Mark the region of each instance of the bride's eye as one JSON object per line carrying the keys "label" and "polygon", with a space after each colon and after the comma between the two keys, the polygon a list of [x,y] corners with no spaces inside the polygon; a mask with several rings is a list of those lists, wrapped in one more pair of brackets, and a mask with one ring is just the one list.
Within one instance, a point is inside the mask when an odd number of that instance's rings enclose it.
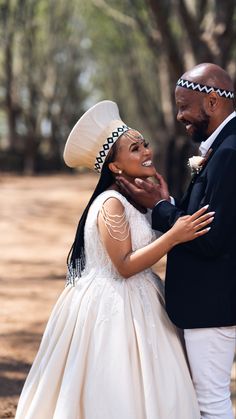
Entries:
{"label": "bride's eye", "polygon": [[143,144],[145,148],[148,148],[149,146],[149,142],[145,141],[144,142]]}
{"label": "bride's eye", "polygon": [[133,152],[134,151],[138,151],[139,149],[139,145],[134,145],[131,150]]}

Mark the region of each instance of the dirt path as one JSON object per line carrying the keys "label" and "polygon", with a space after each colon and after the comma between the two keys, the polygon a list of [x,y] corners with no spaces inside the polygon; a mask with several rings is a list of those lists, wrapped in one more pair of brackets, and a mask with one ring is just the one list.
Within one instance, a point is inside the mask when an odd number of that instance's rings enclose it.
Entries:
{"label": "dirt path", "polygon": [[[72,241],[79,216],[90,196],[97,179],[96,175],[82,175],[74,176],[59,176],[27,178],[2,176],[0,182],[1,209],[0,226],[0,315],[1,322],[0,331],[0,418],[14,418],[17,401],[25,378],[36,353],[49,314],[56,300],[64,285],[66,257]],[[160,261],[157,269],[162,276],[164,271],[164,261]]]}
{"label": "dirt path", "polygon": [[37,350],[48,316],[57,297],[64,286],[66,259],[67,254],[74,236],[75,228],[82,209],[87,201],[96,182],[96,176],[89,176],[81,175],[76,177],[68,176],[38,177],[32,178],[10,177],[1,177],[0,184],[1,197],[0,238],[0,315],[1,321],[0,348],[0,418],[13,418],[17,401],[25,378]]}

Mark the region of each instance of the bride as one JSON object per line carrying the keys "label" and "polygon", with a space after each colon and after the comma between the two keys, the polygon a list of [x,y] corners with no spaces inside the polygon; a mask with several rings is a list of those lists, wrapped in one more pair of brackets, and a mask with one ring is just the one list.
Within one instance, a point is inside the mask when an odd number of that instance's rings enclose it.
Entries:
{"label": "bride", "polygon": [[101,174],[98,184],[80,220],[68,262],[68,276],[67,285],[56,304],[49,319],[39,350],[26,381],[17,408],[16,419],[199,419],[200,415],[193,387],[178,333],[166,314],[161,281],[151,270],[151,266],[179,243],[192,240],[206,233],[213,218],[211,213],[206,213],[207,207],[201,209],[191,216],[181,217],[168,232],[156,239],[151,227],[148,214],[141,208],[137,208],[121,194],[115,180],[117,174],[121,174],[133,182],[136,177],[145,179],[151,176],[158,176],[152,162],[152,152],[147,142],[139,132],[128,127],[120,118],[117,105],[110,101],[103,101],[94,106],[83,115],[73,129],[67,141],[64,154],[65,162],[71,167],[83,166],[94,169]]}

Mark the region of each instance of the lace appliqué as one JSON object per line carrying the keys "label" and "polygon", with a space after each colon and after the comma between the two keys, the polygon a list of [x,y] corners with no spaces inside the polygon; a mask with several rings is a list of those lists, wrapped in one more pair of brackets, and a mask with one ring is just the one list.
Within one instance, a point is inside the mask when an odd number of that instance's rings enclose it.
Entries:
{"label": "lace appliqu\u00e9", "polygon": [[125,241],[128,237],[130,232],[130,228],[129,223],[126,217],[125,211],[125,209],[121,215],[112,214],[108,212],[104,205],[103,205],[100,212],[103,220],[105,224],[107,230],[110,236],[114,239],[120,241]]}

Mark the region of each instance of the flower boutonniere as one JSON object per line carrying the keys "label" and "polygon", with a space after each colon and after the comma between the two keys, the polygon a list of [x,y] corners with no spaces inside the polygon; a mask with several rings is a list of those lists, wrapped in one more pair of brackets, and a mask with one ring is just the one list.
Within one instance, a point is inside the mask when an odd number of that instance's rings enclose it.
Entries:
{"label": "flower boutonniere", "polygon": [[197,175],[198,175],[205,165],[212,151],[212,149],[209,149],[205,157],[199,156],[192,156],[192,157],[188,159],[188,166],[190,167],[192,176]]}

